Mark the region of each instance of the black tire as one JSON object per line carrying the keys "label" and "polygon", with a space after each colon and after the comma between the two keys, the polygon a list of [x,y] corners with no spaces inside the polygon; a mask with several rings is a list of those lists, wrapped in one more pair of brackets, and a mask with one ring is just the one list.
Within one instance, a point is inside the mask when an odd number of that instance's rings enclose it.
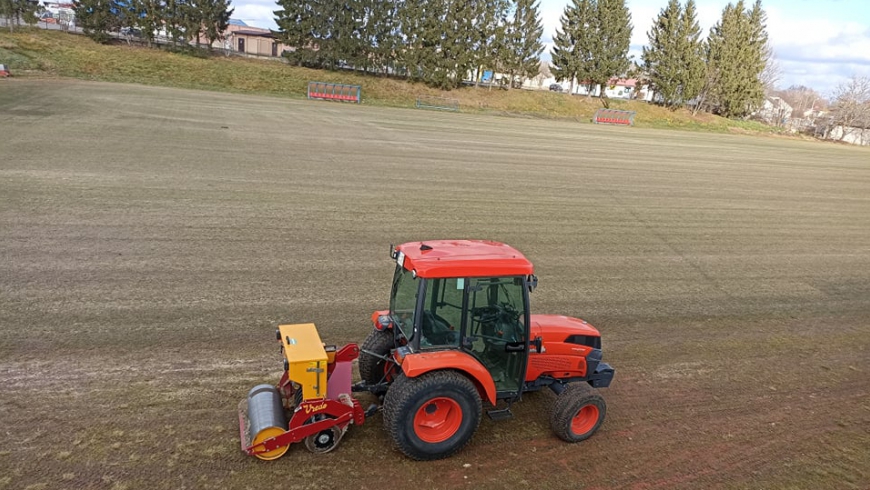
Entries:
{"label": "black tire", "polygon": [[[606,415],[606,403],[599,393],[586,382],[568,385],[564,391],[558,395],[552,407],[550,420],[552,429],[557,436],[566,442],[575,443],[589,438],[599,429]],[[581,410],[586,410],[582,415]]]}
{"label": "black tire", "polygon": [[380,331],[376,330],[372,330],[362,344],[359,359],[359,370],[361,379],[370,385],[377,384],[384,380],[386,361],[366,353],[366,351],[372,352],[380,356],[388,356],[394,347],[394,339],[393,332],[388,330]]}
{"label": "black tire", "polygon": [[[407,456],[416,460],[433,460],[445,458],[457,452],[468,443],[477,429],[481,420],[482,406],[480,397],[473,383],[465,376],[455,371],[434,371],[411,379],[401,373],[385,396],[383,408],[384,425],[399,450]],[[455,420],[457,409],[460,420],[455,430],[445,429],[446,439],[435,442],[428,442],[421,437],[415,422],[418,413],[422,414],[430,412],[429,408],[434,407],[440,403],[446,403],[451,406],[447,410],[452,412],[451,419]]]}

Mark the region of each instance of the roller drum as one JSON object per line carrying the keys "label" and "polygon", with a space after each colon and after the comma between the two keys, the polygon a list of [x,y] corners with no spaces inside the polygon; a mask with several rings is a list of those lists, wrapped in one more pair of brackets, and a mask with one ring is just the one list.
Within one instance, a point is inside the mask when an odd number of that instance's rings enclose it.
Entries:
{"label": "roller drum", "polygon": [[[273,385],[263,384],[250,389],[247,399],[247,416],[249,424],[248,436],[253,446],[287,431],[287,423],[280,393]],[[269,460],[278,458],[286,452],[288,445],[271,451],[255,454],[257,458]]]}

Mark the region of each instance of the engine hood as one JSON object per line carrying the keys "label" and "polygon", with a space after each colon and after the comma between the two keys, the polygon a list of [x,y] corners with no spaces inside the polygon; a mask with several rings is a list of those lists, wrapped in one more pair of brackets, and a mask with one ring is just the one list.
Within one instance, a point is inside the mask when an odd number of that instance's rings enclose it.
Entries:
{"label": "engine hood", "polygon": [[561,315],[541,314],[530,314],[531,332],[531,338],[533,339],[538,336],[543,337],[544,341],[554,341],[561,342],[571,335],[583,335],[587,336],[600,337],[599,331],[590,324],[581,319]]}

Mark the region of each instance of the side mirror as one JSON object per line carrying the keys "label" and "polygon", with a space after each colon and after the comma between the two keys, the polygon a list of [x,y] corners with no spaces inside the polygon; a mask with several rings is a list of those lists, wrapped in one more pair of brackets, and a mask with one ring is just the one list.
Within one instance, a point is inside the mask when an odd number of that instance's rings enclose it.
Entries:
{"label": "side mirror", "polygon": [[532,274],[528,276],[528,282],[529,292],[533,292],[536,288],[538,284],[538,279],[536,275]]}

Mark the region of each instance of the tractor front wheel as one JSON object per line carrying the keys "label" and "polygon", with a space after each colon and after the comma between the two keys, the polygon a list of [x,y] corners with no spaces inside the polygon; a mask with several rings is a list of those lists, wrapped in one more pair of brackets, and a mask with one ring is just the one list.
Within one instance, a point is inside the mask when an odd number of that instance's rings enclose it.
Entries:
{"label": "tractor front wheel", "polygon": [[550,420],[552,429],[557,436],[567,442],[580,442],[590,437],[598,430],[604,419],[606,412],[606,405],[603,398],[588,383],[575,383],[567,386],[563,392],[558,395],[552,407]]}
{"label": "tractor front wheel", "polygon": [[384,424],[399,450],[409,457],[418,460],[433,460],[447,457],[458,451],[469,442],[480,422],[482,409],[480,397],[473,383],[466,377],[456,371],[434,371],[412,379],[400,374],[385,396],[383,407]]}
{"label": "tractor front wheel", "polygon": [[[359,358],[359,370],[361,379],[369,385],[375,385],[384,381],[391,381],[391,372],[396,365],[383,359],[389,356],[391,351],[394,347],[394,339],[393,332],[388,330],[384,331],[372,330],[361,346],[361,352]],[[380,357],[369,354],[369,352],[375,354]]]}

